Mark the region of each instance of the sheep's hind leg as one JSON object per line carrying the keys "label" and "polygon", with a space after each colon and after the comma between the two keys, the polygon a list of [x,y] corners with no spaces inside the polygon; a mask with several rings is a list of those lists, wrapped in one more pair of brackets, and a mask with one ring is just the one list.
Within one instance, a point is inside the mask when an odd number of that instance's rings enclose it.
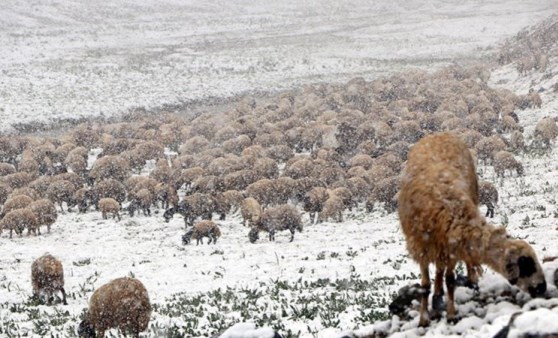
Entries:
{"label": "sheep's hind leg", "polygon": [[63,303],[64,305],[68,305],[67,302],[66,297],[66,293],[64,288],[62,287],[60,290],[62,294],[63,299],[62,297]]}
{"label": "sheep's hind leg", "polygon": [[430,280],[428,267],[429,263],[420,263],[421,275],[421,286],[424,292],[422,294],[421,298],[420,311],[419,326],[424,327],[428,326],[430,321],[428,311],[428,299],[430,291]]}
{"label": "sheep's hind leg", "polygon": [[447,300],[447,322],[452,324],[457,321],[456,314],[454,294],[456,281],[454,271],[455,263],[450,263],[452,264],[448,264],[446,272],[446,279],[447,295],[448,293]]}
{"label": "sheep's hind leg", "polygon": [[444,309],[444,304],[443,297],[444,293],[443,286],[443,277],[446,269],[442,266],[437,266],[436,271],[434,287],[434,292],[432,300],[432,318],[437,319],[441,318],[441,313]]}

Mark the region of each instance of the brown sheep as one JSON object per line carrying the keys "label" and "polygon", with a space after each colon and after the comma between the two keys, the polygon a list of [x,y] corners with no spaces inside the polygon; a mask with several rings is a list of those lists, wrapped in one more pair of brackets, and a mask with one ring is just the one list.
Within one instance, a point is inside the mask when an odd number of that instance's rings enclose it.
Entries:
{"label": "brown sheep", "polygon": [[120,182],[114,179],[107,179],[99,182],[95,184],[91,190],[90,195],[91,202],[96,208],[98,211],[98,203],[101,198],[112,198],[116,200],[121,206],[126,199],[126,189],[124,185]]}
{"label": "brown sheep", "polygon": [[268,179],[261,179],[251,184],[246,188],[246,192],[247,196],[251,197],[257,200],[261,205],[264,209],[270,205],[274,203],[275,185],[275,181]]}
{"label": "brown sheep", "polygon": [[4,176],[16,173],[16,169],[14,165],[9,163],[5,163],[3,162],[1,163],[0,164],[0,176]]}
{"label": "brown sheep", "polygon": [[130,216],[133,217],[136,210],[142,210],[145,217],[151,215],[151,207],[155,202],[155,195],[148,190],[144,188],[134,192],[129,195],[130,203],[128,206],[128,211]]}
{"label": "brown sheep", "polygon": [[37,227],[40,235],[40,226],[45,225],[47,226],[47,232],[50,233],[51,225],[54,224],[57,219],[57,213],[55,205],[48,199],[41,199],[33,202],[29,205],[29,209],[33,211],[36,214],[38,223]]}
{"label": "brown sheep", "polygon": [[495,172],[497,177],[504,177],[507,170],[511,172],[516,171],[518,176],[522,176],[524,173],[523,165],[516,159],[512,153],[505,151],[499,151],[494,155],[494,159],[493,163]]}
{"label": "brown sheep", "polygon": [[479,194],[479,205],[487,205],[487,211],[485,217],[490,217],[490,218],[494,217],[494,208],[498,201],[498,192],[495,186],[491,182],[485,181],[480,181],[478,186]]}
{"label": "brown sheep", "polygon": [[249,233],[249,239],[252,244],[258,239],[258,235],[260,231],[264,231],[268,232],[270,241],[275,241],[275,231],[289,230],[291,233],[291,243],[294,239],[295,230],[301,231],[303,230],[303,226],[300,214],[294,206],[285,204],[270,208],[263,212],[255,227],[252,228]]}
{"label": "brown sheep", "polygon": [[549,148],[551,144],[558,136],[558,126],[554,118],[547,117],[538,121],[535,128],[534,134],[534,138],[539,142],[541,142],[542,146]]}
{"label": "brown sheep", "polygon": [[75,186],[72,182],[65,180],[61,180],[57,181],[54,181],[48,188],[46,192],[47,197],[54,203],[58,203],[59,206],[62,212],[64,212],[63,205],[64,201],[69,208],[75,204],[73,199],[74,195],[77,190]]}
{"label": "brown sheep", "polygon": [[[12,231],[14,231],[21,236],[25,228],[29,229],[28,230],[28,236],[32,231],[35,235],[37,234],[38,222],[37,218],[34,212],[27,208],[13,210],[5,214],[5,215],[0,222],[0,235],[3,229],[9,229],[10,233],[9,237],[12,238]],[[40,235],[40,229],[39,232]]]}
{"label": "brown sheep", "polygon": [[29,197],[33,200],[37,200],[41,198],[40,194],[34,189],[29,187],[22,187],[24,188],[19,188],[15,189],[8,195],[7,199],[20,195],[24,195]]}
{"label": "brown sheep", "polygon": [[242,202],[243,201],[245,197],[243,193],[239,191],[235,190],[228,190],[222,193],[222,194],[226,200],[229,206],[230,205],[232,210],[230,211],[235,212],[239,209],[240,209]]}
{"label": "brown sheep", "polygon": [[344,209],[344,204],[342,199],[336,195],[332,195],[324,202],[322,210],[318,214],[318,218],[317,223],[321,223],[328,220],[329,218],[333,218],[337,222],[342,222],[343,218],[342,214]]}
{"label": "brown sheep", "polygon": [[89,171],[89,176],[97,181],[111,178],[122,182],[126,180],[130,175],[130,171],[131,171],[129,162],[122,157],[117,155],[109,155],[97,159],[93,165],[90,172]]}
{"label": "brown sheep", "polygon": [[245,226],[248,224],[251,228],[257,223],[262,213],[262,209],[259,202],[255,199],[251,197],[243,199],[240,209],[241,211],[241,215],[243,219],[243,225]]}
{"label": "brown sheep", "polygon": [[217,238],[221,237],[221,232],[218,226],[213,222],[209,220],[204,220],[194,224],[193,228],[191,229],[182,236],[182,241],[185,245],[189,244],[192,239],[196,240],[196,244],[199,245],[201,241],[203,245],[203,237],[208,237],[209,239],[208,244],[216,244]]}
{"label": "brown sheep", "polygon": [[3,206],[2,213],[3,216],[13,210],[20,209],[24,208],[30,205],[33,201],[33,199],[26,195],[17,195],[19,196],[14,196],[6,200],[6,201]]}
{"label": "brown sheep", "polygon": [[159,183],[155,188],[156,204],[161,200],[162,208],[165,209],[169,208],[171,205],[176,206],[179,201],[179,197],[177,191],[171,186],[167,184],[163,183]]}
{"label": "brown sheep", "polygon": [[323,210],[324,204],[329,197],[330,197],[326,188],[320,187],[314,187],[305,194],[302,201],[303,203],[303,210],[309,213],[311,223],[316,222],[316,215]]}
{"label": "brown sheep", "polygon": [[62,295],[62,301],[64,305],[67,305],[66,294],[64,287],[64,273],[62,264],[58,259],[47,253],[33,261],[31,268],[31,278],[33,290],[33,299],[39,301],[41,294],[46,294],[48,305],[52,303],[54,293],[60,291]]}
{"label": "brown sheep", "polygon": [[35,179],[36,179],[36,176],[26,172],[15,172],[17,173],[7,175],[2,177],[2,182],[10,187],[10,188],[14,189],[21,188],[26,186]]}
{"label": "brown sheep", "polygon": [[526,146],[523,134],[519,131],[517,130],[513,130],[510,136],[510,149],[514,152],[526,151]]}
{"label": "brown sheep", "polygon": [[93,293],[89,303],[89,307],[84,320],[80,324],[78,330],[78,336],[86,338],[104,337],[105,331],[111,328],[117,328],[125,333],[130,332],[134,337],[139,338],[139,333],[147,329],[150,319],[152,309],[147,291],[144,286],[139,280],[127,277],[123,277],[114,280],[102,286]]}
{"label": "brown sheep", "polygon": [[98,203],[99,207],[100,212],[101,211],[103,219],[107,219],[110,212],[113,216],[113,218],[118,218],[119,222],[121,219],[121,217],[119,213],[120,209],[120,205],[115,199],[111,198],[101,198]]}
{"label": "brown sheep", "polygon": [[546,293],[546,284],[542,269],[532,248],[524,241],[510,238],[504,229],[492,226],[479,214],[477,178],[471,156],[465,144],[452,134],[442,133],[428,136],[416,143],[411,149],[403,178],[401,182],[399,198],[399,218],[407,243],[407,248],[413,259],[419,263],[421,271],[421,285],[424,290],[421,300],[419,326],[429,325],[428,304],[428,297],[430,289],[429,264],[433,262],[436,266],[436,274],[433,301],[433,308],[438,313],[442,307],[442,303],[444,272],[447,288],[447,321],[456,321],[456,312],[454,301],[455,279],[454,270],[458,261],[465,261],[470,282],[477,282],[477,268],[482,264],[486,264],[499,273],[503,275],[513,284],[535,296]]}
{"label": "brown sheep", "polygon": [[485,137],[476,143],[475,148],[479,160],[482,160],[486,164],[491,164],[494,158],[494,154],[499,151],[506,149],[506,145],[498,136],[494,135],[490,137]]}

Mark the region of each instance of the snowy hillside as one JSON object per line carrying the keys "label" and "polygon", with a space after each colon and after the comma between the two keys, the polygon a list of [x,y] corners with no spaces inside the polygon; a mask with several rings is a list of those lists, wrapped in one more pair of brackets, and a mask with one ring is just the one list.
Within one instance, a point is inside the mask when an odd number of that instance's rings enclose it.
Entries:
{"label": "snowy hillside", "polygon": [[319,81],[343,82],[357,75],[369,79],[412,66],[432,69],[453,61],[482,57],[491,46],[521,29],[546,17],[558,8],[557,1],[445,1],[441,0],[425,1],[291,1],[147,1],[27,1],[7,0],[0,3],[0,69],[2,73],[0,84],[0,116],[4,122],[0,130],[11,130],[11,125],[31,122],[35,123],[98,116],[112,116],[134,107],[159,108],[168,105],[186,106],[189,102],[233,96],[245,92],[267,92]]}
{"label": "snowy hillside", "polygon": [[[344,5],[333,1],[289,2],[229,2],[121,1],[93,5],[87,1],[5,1],[0,4],[0,69],[0,116],[6,131],[11,124],[103,115],[111,117],[136,106],[155,107],[212,97],[223,98],[243,92],[271,92],[318,81],[333,82],[271,98],[269,106],[244,102],[223,114],[184,119],[172,115],[109,125],[93,123],[80,126],[82,135],[99,137],[86,152],[91,167],[100,151],[99,146],[125,145],[126,150],[115,154],[129,157],[137,144],[155,139],[165,145],[167,156],[198,164],[209,172],[214,159],[241,159],[243,151],[220,154],[227,142],[254,132],[248,144],[273,143],[280,124],[287,133],[321,130],[317,143],[335,127],[353,119],[387,119],[394,131],[401,120],[434,115],[427,104],[442,106],[437,79],[452,79],[451,85],[500,102],[505,95],[492,88],[508,89],[518,94],[541,89],[542,108],[515,109],[527,143],[531,144],[536,123],[544,116],[557,117],[558,93],[552,89],[558,81],[558,59],[551,54],[548,69],[520,74],[512,63],[493,68],[488,83],[483,82],[484,68],[467,69],[455,67],[435,78],[419,71],[367,83],[359,78],[345,85],[345,81],[358,75],[368,80],[411,67],[425,68],[430,74],[448,63],[466,64],[494,54],[497,44],[524,27],[547,17],[558,8],[556,1],[450,1],[359,1]],[[239,210],[218,221],[222,234],[216,245],[181,244],[185,223],[180,215],[165,224],[161,208],[154,208],[151,216],[123,214],[121,222],[104,218],[92,206],[87,213],[67,212],[60,214],[50,233],[36,236],[0,234],[0,337],[74,337],[94,289],[121,276],[136,277],[146,285],[153,307],[150,325],[142,337],[218,337],[271,338],[276,331],[284,337],[437,337],[446,336],[493,337],[510,323],[508,338],[558,333],[558,293],[554,279],[558,260],[542,263],[549,288],[546,299],[532,299],[486,267],[477,293],[460,286],[456,291],[458,323],[450,326],[444,318],[432,322],[429,328],[418,328],[418,307],[415,302],[402,317],[390,315],[388,306],[399,289],[420,281],[418,265],[409,257],[396,213],[388,212],[380,202],[369,212],[362,201],[357,208],[343,211],[343,222],[311,224],[308,213],[303,212],[304,231],[295,233],[293,243],[287,231],[278,233],[273,243],[263,233],[255,244],[250,244]],[[558,149],[555,142],[550,149],[518,151],[515,157],[524,164],[525,175],[497,178],[491,165],[478,165],[479,178],[495,183],[501,196],[492,223],[505,225],[510,234],[531,243],[539,258],[558,256],[558,202]],[[31,300],[30,270],[33,260],[48,251],[63,261],[68,305],[45,306]],[[354,154],[366,151],[361,147],[343,153],[343,170]],[[290,149],[287,157],[278,161],[283,175],[294,152]],[[74,129],[56,140],[61,144],[74,141]],[[29,139],[29,145],[36,148],[55,140]],[[157,165],[150,160],[141,173],[145,176]],[[302,158],[310,152],[298,143],[297,156]],[[376,155],[389,147],[379,144],[369,152]],[[475,105],[477,96],[456,103]],[[330,90],[328,100],[317,95]],[[397,82],[410,88],[389,87]],[[121,337],[116,329],[108,336]],[[7,138],[0,137],[0,145],[5,146]],[[500,133],[506,141],[511,133]],[[1,158],[7,150],[0,146]]]}

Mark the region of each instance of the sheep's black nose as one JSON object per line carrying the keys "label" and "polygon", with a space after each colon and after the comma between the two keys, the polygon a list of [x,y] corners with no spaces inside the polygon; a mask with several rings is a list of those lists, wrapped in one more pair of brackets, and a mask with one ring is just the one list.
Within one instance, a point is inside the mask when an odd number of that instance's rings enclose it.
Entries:
{"label": "sheep's black nose", "polygon": [[546,292],[546,290],[547,286],[545,281],[544,281],[540,283],[535,287],[528,287],[530,288],[528,290],[532,298],[543,296]]}

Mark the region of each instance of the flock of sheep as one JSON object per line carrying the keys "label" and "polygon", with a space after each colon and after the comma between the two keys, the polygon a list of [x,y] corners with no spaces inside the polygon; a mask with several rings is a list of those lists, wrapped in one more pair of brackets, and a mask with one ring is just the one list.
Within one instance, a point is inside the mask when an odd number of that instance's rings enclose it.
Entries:
{"label": "flock of sheep", "polygon": [[[136,112],[125,116],[121,122],[82,124],[57,137],[17,136],[0,136],[0,198],[2,206],[0,229],[21,235],[24,229],[33,234],[40,234],[40,227],[56,225],[57,213],[75,208],[81,213],[99,210],[105,219],[110,215],[120,220],[124,210],[132,217],[139,212],[153,217],[152,208],[163,208],[163,220],[168,222],[177,213],[184,218],[186,232],[182,239],[186,244],[195,239],[200,244],[205,236],[214,244],[221,235],[217,222],[211,221],[214,213],[222,220],[239,210],[244,225],[249,227],[248,241],[254,243],[264,231],[274,240],[276,231],[289,230],[293,241],[295,232],[303,229],[303,212],[309,214],[310,222],[341,222],[345,211],[354,208],[397,210],[399,204],[409,202],[399,188],[402,177],[413,175],[409,170],[402,176],[403,163],[410,160],[409,148],[422,138],[441,132],[452,132],[463,145],[463,149],[446,162],[458,161],[457,172],[450,175],[464,176],[462,161],[466,161],[467,170],[473,171],[478,164],[493,165],[497,175],[504,177],[509,171],[521,176],[525,170],[513,155],[528,149],[520,122],[522,108],[541,106],[541,99],[536,91],[519,96],[508,90],[491,88],[486,84],[490,73],[482,66],[467,68],[452,66],[431,74],[416,70],[368,82],[358,77],[343,85],[329,84],[307,85],[302,90],[284,92],[261,102],[247,96],[227,112],[219,114],[206,113],[188,117],[167,113],[151,116]],[[453,196],[458,193],[471,199],[471,208],[480,202],[488,207],[487,214],[493,215],[498,194],[491,182],[482,182],[478,194],[475,177],[474,190],[471,178],[462,181],[470,190],[448,193]],[[60,279],[33,276],[34,292],[60,290],[64,295],[62,265],[45,257],[33,271],[53,271]],[[89,311],[90,323],[79,328],[85,334],[94,328],[100,332],[119,323],[95,316],[94,303],[113,289],[101,287],[92,297]],[[558,127],[554,118],[546,118],[537,123],[532,145],[548,147],[558,134]],[[141,311],[147,315],[151,310],[145,289],[135,280],[116,280],[127,286],[118,287],[141,295]],[[471,279],[475,279],[474,269],[481,263],[500,264],[467,257],[465,253],[457,258],[468,263]],[[447,270],[446,280],[450,285],[454,261],[445,261],[439,272]],[[138,315],[132,331],[136,334],[145,328],[144,317]],[[148,159],[155,164],[148,175],[142,175]],[[505,237],[505,233],[487,226],[485,230]],[[435,296],[441,295],[437,276]],[[404,210],[399,208],[405,233]],[[480,215],[469,215],[485,225]],[[463,213],[473,213],[472,209],[458,209]],[[421,323],[426,324],[426,316],[421,312]],[[521,271],[516,283],[523,284]],[[96,148],[100,152],[97,157],[91,156]],[[104,306],[113,306],[100,300]]]}

